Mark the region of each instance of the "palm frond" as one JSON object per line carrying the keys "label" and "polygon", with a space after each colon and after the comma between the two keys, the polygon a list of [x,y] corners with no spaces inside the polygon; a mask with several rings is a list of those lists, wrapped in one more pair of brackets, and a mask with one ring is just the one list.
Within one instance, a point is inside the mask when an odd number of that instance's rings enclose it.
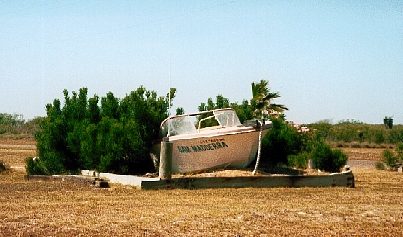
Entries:
{"label": "palm frond", "polygon": [[277,92],[271,92],[267,94],[263,99],[265,100],[269,100],[277,98],[281,97],[279,96],[281,95]]}
{"label": "palm frond", "polygon": [[276,111],[281,112],[285,110],[288,110],[288,108],[284,105],[271,103],[269,106],[269,109]]}

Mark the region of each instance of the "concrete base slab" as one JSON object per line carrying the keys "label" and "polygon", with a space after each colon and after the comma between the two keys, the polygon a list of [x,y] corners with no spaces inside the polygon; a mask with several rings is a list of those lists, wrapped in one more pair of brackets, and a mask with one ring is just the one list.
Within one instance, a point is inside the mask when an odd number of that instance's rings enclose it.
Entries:
{"label": "concrete base slab", "polygon": [[304,187],[355,187],[354,174],[350,171],[347,172],[322,175],[280,175],[254,176],[228,177],[215,177],[173,178],[169,180],[162,180],[159,178],[153,178],[128,175],[120,175],[109,173],[100,173],[96,175],[99,177],[94,177],[92,172],[87,173],[90,175],[66,175],[44,176],[39,176],[33,175],[27,176],[28,179],[45,180],[67,180],[88,183],[97,187],[109,187],[110,184],[117,184],[133,186],[137,188],[146,190],[161,189],[172,189],[176,188],[189,189],[222,188],[259,188],[282,187],[293,187],[297,188]]}
{"label": "concrete base slab", "polygon": [[354,187],[354,177],[351,171],[347,173],[342,173],[327,175],[310,175],[276,176],[258,176],[236,177],[209,177],[187,178],[174,178],[170,180],[149,181],[143,180],[139,188],[148,190],[151,189],[171,189],[176,188],[191,189],[214,188],[259,188],[282,187],[293,187],[297,188],[304,187]]}
{"label": "concrete base slab", "polygon": [[79,183],[81,183],[89,185],[95,185],[95,182],[99,180],[98,179],[93,177],[78,175],[27,175],[24,177],[28,180],[45,181],[71,181]]}
{"label": "concrete base slab", "polygon": [[161,180],[158,178],[153,178],[143,177],[131,175],[120,175],[109,173],[99,173],[99,178],[106,180],[111,183],[115,183],[124,185],[128,185],[132,186],[141,187],[143,181],[144,182],[156,182]]}
{"label": "concrete base slab", "polygon": [[176,188],[189,189],[216,188],[245,188],[250,187],[255,188],[278,187],[355,187],[354,176],[351,171],[341,173],[322,175],[293,175],[271,176],[253,176],[231,177],[206,177],[184,178],[173,178],[169,180],[162,180],[159,178],[152,178],[128,175],[119,175],[107,173],[100,173],[99,177],[112,183],[134,186],[140,189],[148,190],[155,189],[172,189]]}

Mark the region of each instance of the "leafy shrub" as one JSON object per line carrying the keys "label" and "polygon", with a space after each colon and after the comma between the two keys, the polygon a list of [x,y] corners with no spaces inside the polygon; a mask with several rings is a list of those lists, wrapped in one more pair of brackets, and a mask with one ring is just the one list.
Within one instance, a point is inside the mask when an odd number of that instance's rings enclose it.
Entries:
{"label": "leafy shrub", "polygon": [[397,125],[392,129],[388,129],[387,132],[388,134],[387,139],[388,137],[387,142],[390,143],[394,144],[403,143],[403,126],[401,125]]}
{"label": "leafy shrub", "polygon": [[87,88],[81,88],[78,93],[73,91],[71,96],[64,89],[64,105],[57,99],[46,106],[47,116],[40,122],[40,131],[35,135],[40,160],[27,159],[26,166],[29,174],[43,174],[76,173],[81,169],[94,169],[105,172],[113,172],[123,174],[143,173],[152,171],[153,167],[148,155],[154,140],[159,137],[159,125],[168,115],[168,102],[174,97],[175,89],[171,89],[170,93],[165,97],[158,97],[155,92],[140,87],[122,99],[118,99],[110,92],[100,99],[100,107],[98,95],[87,99]]}
{"label": "leafy shrub", "polygon": [[342,167],[347,163],[347,155],[343,153],[340,149],[332,149],[329,145],[324,142],[316,142],[311,152],[311,156],[314,166],[319,169],[329,172],[339,172]]}
{"label": "leafy shrub", "polygon": [[331,130],[333,126],[330,122],[330,120],[322,120],[310,125],[309,124],[310,129],[315,131],[316,135],[322,139],[326,139],[330,137],[331,135]]}
{"label": "leafy shrub", "polygon": [[392,150],[387,149],[383,151],[383,161],[386,166],[393,169],[396,168],[397,168],[399,159],[398,158],[394,153]]}
{"label": "leafy shrub", "polygon": [[375,163],[375,168],[378,170],[384,170],[385,168],[385,164],[382,162],[379,161]]}
{"label": "leafy shrub", "polygon": [[309,155],[309,153],[305,152],[301,152],[295,155],[289,155],[288,158],[288,165],[291,167],[293,167],[301,169],[306,169],[308,165]]}
{"label": "leafy shrub", "polygon": [[323,140],[323,134],[313,133],[300,133],[293,127],[289,125],[282,119],[273,120],[273,127],[263,139],[262,142],[262,163],[267,167],[273,167],[281,165],[286,165],[297,168],[303,169],[307,168],[308,160],[312,159],[314,167],[329,172],[338,172],[347,162],[347,155],[343,153],[340,149],[333,149]]}
{"label": "leafy shrub", "polygon": [[384,165],[385,166],[393,170],[397,168],[401,165],[403,164],[403,143],[398,143],[394,151],[389,149],[384,150],[383,153],[382,161]]}
{"label": "leafy shrub", "polygon": [[271,167],[279,165],[284,165],[288,164],[288,155],[296,155],[304,149],[304,137],[302,134],[298,133],[297,129],[291,126],[284,121],[281,117],[280,119],[272,119],[272,127],[267,134],[263,137],[262,142],[262,164]]}
{"label": "leafy shrub", "polygon": [[47,175],[51,174],[42,160],[40,160],[36,157],[28,157],[26,160],[26,171],[28,175]]}
{"label": "leafy shrub", "polygon": [[401,161],[399,162],[403,162],[403,142],[402,142],[398,144],[397,145],[395,149],[397,156],[397,158]]}
{"label": "leafy shrub", "polygon": [[376,130],[374,133],[374,141],[376,144],[380,144],[385,142],[385,137],[383,132],[379,130]]}
{"label": "leafy shrub", "polygon": [[98,138],[99,146],[99,150],[101,154],[98,169],[101,171],[107,171],[117,173],[143,173],[149,171],[153,168],[151,161],[148,156],[149,152],[141,134],[141,126],[134,121],[130,121],[123,123],[116,120],[106,118],[101,120],[100,127],[103,132]]}

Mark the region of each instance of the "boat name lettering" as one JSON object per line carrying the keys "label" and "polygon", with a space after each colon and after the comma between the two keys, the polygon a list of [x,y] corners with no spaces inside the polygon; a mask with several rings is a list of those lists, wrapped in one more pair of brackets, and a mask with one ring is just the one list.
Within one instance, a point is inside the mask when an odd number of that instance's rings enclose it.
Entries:
{"label": "boat name lettering", "polygon": [[201,144],[206,144],[219,142],[223,142],[226,140],[223,138],[214,138],[212,139],[208,139],[200,141]]}
{"label": "boat name lettering", "polygon": [[196,145],[188,146],[177,146],[178,151],[181,153],[182,153],[201,152],[211,150],[215,150],[225,148],[229,146],[223,141],[218,141],[216,142],[212,142],[214,143]]}

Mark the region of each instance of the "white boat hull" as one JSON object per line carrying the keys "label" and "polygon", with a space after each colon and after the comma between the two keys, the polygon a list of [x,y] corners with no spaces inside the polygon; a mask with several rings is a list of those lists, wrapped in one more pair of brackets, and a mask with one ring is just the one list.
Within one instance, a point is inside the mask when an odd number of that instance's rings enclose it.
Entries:
{"label": "white boat hull", "polygon": [[172,173],[185,173],[194,172],[216,168],[245,168],[255,159],[258,147],[258,143],[259,131],[251,128],[236,128],[236,129],[220,131],[216,133],[212,133],[200,134],[196,137],[186,137],[181,136],[175,137],[170,137],[169,141],[173,143],[172,166]]}

